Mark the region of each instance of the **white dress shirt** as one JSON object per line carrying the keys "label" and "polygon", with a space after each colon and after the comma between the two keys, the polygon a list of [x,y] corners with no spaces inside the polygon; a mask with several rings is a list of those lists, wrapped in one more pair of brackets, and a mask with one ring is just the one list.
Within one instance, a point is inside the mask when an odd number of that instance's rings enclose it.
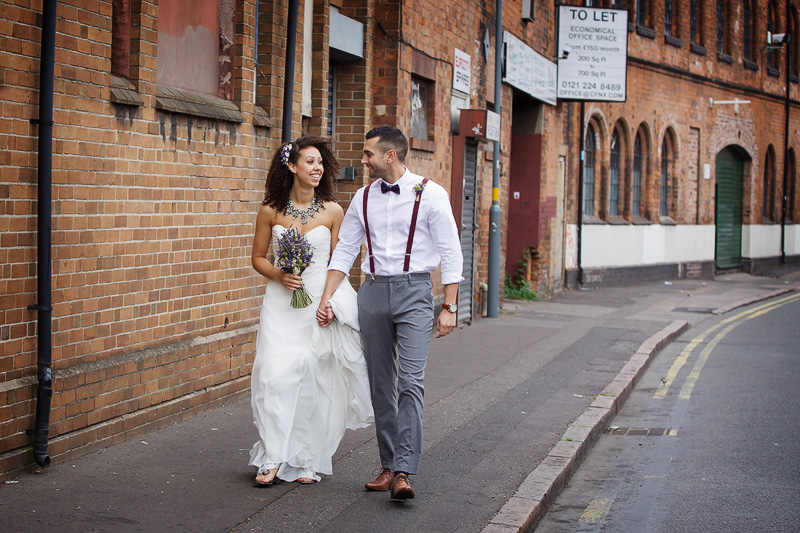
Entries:
{"label": "white dress shirt", "polygon": [[[381,193],[381,178],[356,192],[346,213],[338,235],[339,239],[329,264],[329,270],[336,270],[347,273],[358,255],[366,236],[363,215],[363,196],[369,188],[368,217],[375,268],[374,275],[401,275],[403,271],[406,249],[416,195],[414,188],[423,178],[407,170],[397,182],[400,188],[400,195],[393,192]],[[460,240],[449,200],[449,195],[443,187],[429,180],[426,184],[421,197],[409,268],[412,273],[431,272],[441,263],[441,276],[443,285],[462,282],[463,259]],[[367,256],[360,267],[365,273],[370,274],[370,262]]]}

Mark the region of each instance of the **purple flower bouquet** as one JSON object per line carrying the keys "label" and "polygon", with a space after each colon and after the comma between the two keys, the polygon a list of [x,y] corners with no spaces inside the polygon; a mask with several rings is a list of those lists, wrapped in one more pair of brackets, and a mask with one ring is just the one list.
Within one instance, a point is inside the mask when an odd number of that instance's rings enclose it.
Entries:
{"label": "purple flower bouquet", "polygon": [[[275,252],[275,266],[282,271],[287,272],[300,276],[311,263],[313,254],[310,243],[296,228],[292,227],[281,234],[277,240],[278,248]],[[311,304],[312,300],[304,286],[292,292],[291,306],[296,309],[305,308]]]}

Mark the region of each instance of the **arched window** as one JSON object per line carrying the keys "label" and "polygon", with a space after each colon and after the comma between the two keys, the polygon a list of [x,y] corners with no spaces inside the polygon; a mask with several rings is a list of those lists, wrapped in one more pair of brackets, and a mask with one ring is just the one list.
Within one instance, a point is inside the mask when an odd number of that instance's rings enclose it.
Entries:
{"label": "arched window", "polygon": [[[767,31],[771,33],[779,33],[778,16],[778,8],[775,0],[769,0],[767,7]],[[778,49],[768,49],[766,51],[768,59],[768,68],[772,70],[771,74],[778,74],[780,65],[779,62],[780,54]]]}
{"label": "arched window", "polygon": [[619,215],[619,196],[620,174],[620,138],[617,130],[615,130],[612,137],[610,153],[609,184],[608,207],[608,212],[609,216],[614,216]]}
{"label": "arched window", "polygon": [[665,0],[664,13],[665,36],[669,37],[680,38],[680,0]]}
{"label": "arched window", "polygon": [[752,0],[743,0],[743,29],[742,33],[743,55],[745,61],[755,62],[755,58],[754,53],[756,49],[755,40],[755,21],[753,17]]}
{"label": "arched window", "polygon": [[671,165],[671,160],[670,145],[667,134],[665,134],[662,144],[661,151],[661,169],[660,192],[660,216],[665,217],[670,215],[669,210],[670,171]]}
{"label": "arched window", "polygon": [[593,125],[589,124],[587,128],[584,146],[583,206],[583,214],[589,216],[594,216],[594,194],[595,172],[596,150],[596,135]]}
{"label": "arched window", "polygon": [[653,24],[651,8],[649,0],[636,0],[636,25],[640,27],[653,28]]}
{"label": "arched window", "polygon": [[724,0],[717,0],[716,5],[717,37],[717,55],[726,56],[730,55],[730,45],[728,39],[728,30],[727,26],[729,17],[727,12],[728,8],[728,1]]}
{"label": "arched window", "polygon": [[764,166],[762,186],[762,221],[769,222],[775,221],[774,215],[775,197],[774,199],[775,177],[775,151],[771,144],[768,148]]}
{"label": "arched window", "polygon": [[641,216],[641,200],[642,180],[644,164],[642,135],[638,132],[634,144],[633,170],[632,183],[632,200],[631,211],[633,216]]}
{"label": "arched window", "polygon": [[690,0],[690,36],[691,44],[700,47],[704,47],[703,16],[703,6],[704,2],[701,0]]}

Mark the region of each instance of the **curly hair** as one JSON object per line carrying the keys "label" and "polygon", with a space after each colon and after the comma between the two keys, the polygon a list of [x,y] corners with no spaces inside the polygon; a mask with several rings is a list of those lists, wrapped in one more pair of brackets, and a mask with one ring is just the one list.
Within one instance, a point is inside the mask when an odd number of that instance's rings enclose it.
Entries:
{"label": "curly hair", "polygon": [[[318,149],[323,159],[323,175],[315,191],[315,197],[322,201],[336,201],[334,194],[334,180],[339,174],[341,166],[334,154],[332,139],[313,136],[303,136],[292,142],[288,157],[288,162],[296,164],[299,158],[301,150],[312,146]],[[286,145],[282,144],[274,153],[267,176],[265,187],[265,195],[262,204],[271,206],[278,211],[284,211],[289,201],[294,179],[294,175],[282,160],[281,153]]]}

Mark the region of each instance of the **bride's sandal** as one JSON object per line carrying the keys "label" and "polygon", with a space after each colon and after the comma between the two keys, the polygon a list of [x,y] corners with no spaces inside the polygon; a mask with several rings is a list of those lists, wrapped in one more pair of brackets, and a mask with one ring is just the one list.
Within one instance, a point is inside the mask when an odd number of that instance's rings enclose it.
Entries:
{"label": "bride's sandal", "polygon": [[280,481],[276,476],[279,468],[273,468],[271,469],[267,469],[262,472],[258,473],[255,479],[255,484],[258,486],[270,486]]}
{"label": "bride's sandal", "polygon": [[309,484],[313,484],[317,482],[317,481],[311,478],[307,478],[301,477],[296,480],[298,483],[306,485]]}

